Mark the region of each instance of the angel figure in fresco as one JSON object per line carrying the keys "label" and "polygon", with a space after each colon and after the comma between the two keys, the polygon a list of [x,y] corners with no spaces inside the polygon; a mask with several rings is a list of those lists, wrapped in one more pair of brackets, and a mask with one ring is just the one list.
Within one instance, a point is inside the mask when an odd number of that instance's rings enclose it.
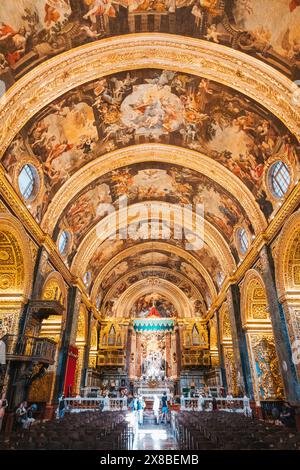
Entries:
{"label": "angel figure in fresco", "polygon": [[217,30],[217,26],[214,24],[208,27],[206,36],[204,37],[208,40],[210,40],[216,43],[219,43],[219,37],[223,36],[222,35],[222,33],[219,33]]}
{"label": "angel figure in fresco", "polygon": [[102,21],[101,30],[105,31],[107,29],[109,18],[116,18],[116,9],[114,8],[112,0],[85,0],[85,4],[89,7],[89,11],[82,17],[85,19],[91,21],[92,25],[92,30],[97,30],[97,22],[98,16]]}
{"label": "angel figure in fresco", "polygon": [[50,178],[58,181],[61,177],[62,171],[55,170],[53,167],[53,162],[57,159],[64,153],[72,149],[73,148],[73,144],[69,144],[67,143],[69,142],[65,141],[61,143],[57,143],[51,150],[46,161],[43,166],[44,166],[44,170],[45,172],[48,176]]}
{"label": "angel figure in fresco", "polygon": [[23,26],[17,32],[10,26],[1,22],[0,25],[0,44],[5,43],[4,47],[8,50],[6,58],[9,64],[10,65],[14,65],[21,57],[25,53],[26,43],[28,38],[30,34],[26,30]]}
{"label": "angel figure in fresco", "polygon": [[253,13],[253,9],[251,5],[251,0],[239,0],[239,7],[247,12],[249,15]]}
{"label": "angel figure in fresco", "polygon": [[14,29],[8,25],[2,22],[0,22],[0,42],[3,41],[12,36],[16,33]]}
{"label": "angel figure in fresco", "polygon": [[71,11],[69,3],[69,0],[46,0],[45,7],[45,13],[44,22],[47,28],[50,28],[52,25],[52,23],[56,24],[59,20],[67,18]]}

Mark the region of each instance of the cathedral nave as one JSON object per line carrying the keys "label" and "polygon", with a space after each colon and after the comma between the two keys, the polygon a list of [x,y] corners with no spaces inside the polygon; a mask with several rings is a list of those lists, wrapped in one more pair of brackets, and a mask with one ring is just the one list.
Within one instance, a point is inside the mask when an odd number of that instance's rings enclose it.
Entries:
{"label": "cathedral nave", "polygon": [[207,450],[300,450],[300,143],[300,1],[292,0],[2,0],[0,7],[0,448],[2,452],[20,450],[202,451]]}

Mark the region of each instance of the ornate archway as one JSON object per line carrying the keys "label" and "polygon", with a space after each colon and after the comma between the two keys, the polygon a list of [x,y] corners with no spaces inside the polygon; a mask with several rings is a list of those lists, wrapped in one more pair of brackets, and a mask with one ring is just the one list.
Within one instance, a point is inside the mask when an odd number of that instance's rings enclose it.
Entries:
{"label": "ornate archway", "polygon": [[258,272],[251,268],[247,273],[243,281],[241,289],[241,311],[242,323],[246,336],[252,378],[254,386],[254,395],[255,399],[258,403],[265,400],[275,400],[282,399],[284,395],[283,385],[279,367],[271,321],[269,314],[265,287],[262,279]]}
{"label": "ornate archway", "polygon": [[281,232],[275,248],[275,258],[276,262],[275,267],[276,281],[279,298],[283,307],[286,319],[289,336],[291,344],[294,361],[299,379],[300,375],[300,366],[298,358],[299,354],[298,349],[298,345],[300,338],[300,213],[298,209],[286,222]]}

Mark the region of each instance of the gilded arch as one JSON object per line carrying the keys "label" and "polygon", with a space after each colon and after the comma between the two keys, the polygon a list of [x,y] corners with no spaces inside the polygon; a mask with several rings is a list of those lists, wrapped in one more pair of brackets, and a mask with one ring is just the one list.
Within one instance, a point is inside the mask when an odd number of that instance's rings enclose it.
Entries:
{"label": "gilded arch", "polygon": [[40,225],[51,234],[59,217],[73,197],[91,183],[106,173],[126,165],[130,165],[141,162],[153,162],[181,164],[184,159],[185,166],[215,180],[221,187],[225,187],[237,200],[243,200],[244,207],[253,222],[255,232],[258,233],[266,227],[266,221],[251,192],[239,178],[218,162],[209,157],[205,154],[181,147],[177,147],[172,145],[154,143],[152,144],[142,144],[128,147],[124,149],[115,150],[93,160],[80,169],[66,181],[62,187],[58,190],[47,210]]}
{"label": "gilded arch", "polygon": [[[296,345],[295,341],[299,339],[300,323],[300,286],[299,282],[300,268],[300,211],[298,210],[289,217],[284,226],[278,238],[275,248],[275,271],[277,288],[279,299],[282,303],[285,314],[289,336],[292,348],[292,352],[297,351],[294,345]],[[298,377],[300,377],[300,364],[296,365]]]}
{"label": "gilded arch", "polygon": [[[116,237],[117,232],[128,225],[129,221],[136,223],[143,221],[145,208],[151,208],[151,200],[144,203],[140,203],[132,205],[127,208],[111,213],[98,223],[94,228],[90,230],[81,243],[72,263],[72,270],[77,275],[82,276],[86,270],[89,262],[96,249],[106,239],[110,237]],[[185,222],[185,228],[197,234],[204,244],[204,241],[220,261],[223,272],[229,272],[235,268],[235,262],[227,243],[217,229],[204,219],[198,216],[196,230],[192,221]],[[177,210],[177,206],[160,201],[159,206],[163,209],[161,221],[171,222],[170,213]],[[187,211],[192,214],[192,211]]]}
{"label": "gilded arch", "polygon": [[241,290],[241,311],[243,327],[245,331],[250,361],[250,366],[252,378],[254,386],[254,395],[256,400],[282,399],[284,395],[283,384],[279,368],[275,342],[271,321],[269,314],[265,286],[263,281],[259,273],[252,268],[247,273],[244,279]]}
{"label": "gilded arch", "polygon": [[[33,261],[28,237],[21,223],[13,216],[6,214],[0,214],[0,221],[1,233],[3,233],[1,241],[1,267],[2,275],[0,272],[0,290],[2,290],[1,297],[11,293],[14,295],[24,296],[24,300],[30,296],[32,286],[33,274]],[[6,265],[8,270],[9,264],[11,268],[11,275],[9,275],[10,268],[6,274]]]}
{"label": "gilded arch", "polygon": [[300,139],[300,130],[299,105],[294,105],[292,100],[294,89],[291,81],[269,66],[256,59],[240,52],[215,43],[183,37],[174,37],[167,34],[152,34],[127,35],[102,40],[64,53],[41,64],[22,78],[5,94],[0,107],[0,155],[2,155],[13,138],[26,122],[44,106],[57,98],[63,93],[83,83],[106,75],[108,69],[111,73],[139,68],[163,68],[173,70],[179,70],[217,81],[244,93],[255,100],[259,97],[261,103],[281,120]]}
{"label": "gilded arch", "polygon": [[92,298],[96,296],[100,288],[102,281],[113,268],[115,266],[120,262],[128,257],[133,254],[140,253],[147,250],[158,250],[164,251],[168,250],[168,252],[176,254],[187,262],[194,265],[194,266],[199,272],[203,277],[207,284],[211,298],[214,299],[217,294],[216,289],[211,277],[199,262],[189,253],[180,248],[166,243],[158,242],[146,242],[139,245],[128,248],[118,254],[109,261],[101,271],[98,275],[94,282],[91,295]]}
{"label": "gilded arch", "polygon": [[164,294],[173,303],[179,315],[187,318],[192,316],[192,311],[190,301],[181,290],[170,282],[163,279],[158,279],[154,286],[150,283],[145,283],[143,280],[136,283],[129,287],[119,298],[115,305],[115,311],[117,316],[123,318],[128,317],[131,307],[140,296],[153,292],[154,289],[156,293]]}

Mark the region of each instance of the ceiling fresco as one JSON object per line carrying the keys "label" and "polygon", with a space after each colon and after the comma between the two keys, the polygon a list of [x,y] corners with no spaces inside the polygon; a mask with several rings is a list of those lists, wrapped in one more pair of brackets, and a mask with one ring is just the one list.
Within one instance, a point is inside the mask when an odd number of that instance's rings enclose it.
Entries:
{"label": "ceiling fresco", "polygon": [[[112,258],[126,249],[132,246],[137,246],[143,243],[144,239],[131,240],[133,239],[119,240],[110,240],[108,239],[98,246],[87,266],[87,271],[91,272],[92,280],[95,280],[101,270]],[[134,260],[138,265],[142,266],[150,264],[155,264],[165,266],[171,266],[175,263],[176,267],[182,266],[182,260],[177,256],[171,255],[168,250],[168,245],[178,246],[184,248],[181,240],[175,240],[171,238],[166,241],[166,249],[164,253],[160,252],[152,252],[144,253],[139,255],[139,259]],[[212,253],[208,246],[206,244],[201,250],[190,252],[196,260],[198,260],[211,275],[217,290],[221,287],[220,277],[222,274],[222,269],[218,260]]]}
{"label": "ceiling fresco", "polygon": [[170,301],[170,300],[161,294],[154,293],[150,293],[141,296],[133,305],[130,312],[130,316],[134,317],[145,318],[149,314],[152,307],[155,307],[156,310],[161,317],[166,318],[177,317],[178,314],[174,306]]}
{"label": "ceiling fresco", "polygon": [[134,269],[140,269],[142,273],[148,271],[149,266],[152,266],[152,272],[153,274],[162,267],[166,267],[174,271],[174,274],[178,273],[184,276],[195,285],[203,297],[207,306],[211,305],[212,299],[207,283],[199,272],[190,264],[183,259],[173,253],[160,251],[146,251],[141,253],[135,254],[126,258],[114,266],[101,284],[101,300],[103,300],[105,294],[119,278]]}
{"label": "ceiling fresco", "polygon": [[163,201],[175,204],[192,204],[194,208],[198,204],[204,204],[204,218],[214,225],[231,245],[234,252],[234,227],[237,223],[245,224],[253,234],[253,228],[249,219],[240,203],[232,197],[228,191],[206,176],[186,168],[168,164],[159,163],[141,163],[122,168],[106,174],[92,183],[73,199],[59,219],[54,234],[58,235],[62,229],[70,230],[73,234],[72,250],[67,260],[70,263],[80,243],[89,230],[109,213],[112,203],[118,209],[120,196],[126,196],[128,207],[132,204],[148,200],[155,201]]}
{"label": "ceiling fresco", "polygon": [[207,306],[203,298],[193,284],[185,277],[181,274],[179,275],[176,271],[171,271],[166,268],[153,267],[145,266],[142,271],[136,271],[121,277],[119,281],[109,286],[109,292],[106,290],[101,293],[99,292],[97,296],[97,301],[100,302],[103,298],[103,309],[106,313],[108,310],[113,311],[113,307],[115,303],[122,294],[124,292],[132,285],[142,280],[149,280],[155,286],[156,281],[159,279],[164,279],[176,285],[188,298],[192,304],[196,316],[205,316]]}
{"label": "ceiling fresco", "polygon": [[153,32],[161,32],[189,36],[234,48],[264,61],[294,79],[299,78],[300,58],[300,9],[298,0],[220,0],[31,0],[13,0],[3,0],[0,5],[0,76],[9,86],[30,70],[52,57],[78,46],[98,40],[105,37],[130,33]]}
{"label": "ceiling fresco", "polygon": [[[155,142],[180,146],[201,152],[223,165],[242,181],[252,193],[267,219],[272,215],[274,207],[265,190],[264,183],[264,171],[271,157],[285,158],[291,166],[296,167],[299,159],[299,147],[293,135],[271,114],[248,98],[222,85],[190,75],[168,71],[144,69],[119,74],[86,84],[66,94],[41,111],[23,130],[15,139],[4,156],[3,163],[12,180],[17,164],[29,155],[43,171],[43,193],[30,208],[37,221],[41,221],[50,202],[63,183],[87,163],[110,151],[130,145]],[[95,198],[108,200],[113,197],[111,185],[104,181],[95,192]],[[120,194],[133,175],[120,172],[113,185]],[[187,189],[182,186],[183,197]],[[181,181],[174,184],[186,184]]]}
{"label": "ceiling fresco", "polygon": [[[237,87],[255,98],[254,94],[232,82],[232,88],[206,78],[186,73],[183,69],[210,77],[205,68],[187,67],[178,52],[179,63],[170,63],[174,55],[155,63],[158,68],[147,68],[147,60],[136,66],[130,62],[115,69],[123,71],[112,74],[114,67],[109,67],[109,74],[91,82],[94,77],[102,74],[95,65],[96,75],[89,75],[84,71],[77,82],[72,78],[69,88],[59,89],[50,99],[42,98],[43,108],[37,107],[33,96],[31,118],[16,136],[29,114],[20,112],[19,127],[11,127],[15,135],[1,160],[9,180],[42,230],[52,237],[63,260],[74,277],[82,279],[88,294],[104,316],[112,316],[121,296],[135,284],[146,285],[156,279],[166,286],[178,286],[177,295],[186,299],[196,317],[204,317],[224,285],[226,276],[231,275],[247,255],[255,240],[267,227],[298,181],[300,149],[298,140],[275,115],[281,116],[276,97],[254,100],[233,89]],[[113,42],[100,39],[132,33],[146,33],[143,38],[155,38],[172,36],[147,33],[169,33],[203,40],[187,42],[209,52],[213,50],[223,63],[214,79],[228,83],[221,76],[230,55],[234,66],[231,78],[243,73],[238,59],[246,58],[255,71],[259,70],[265,83],[271,70],[263,62],[285,75],[273,74],[283,87],[300,79],[300,0],[97,0],[2,0],[0,4],[0,99],[4,83],[6,89],[47,60],[80,46],[98,41],[97,47]],[[203,204],[206,230],[202,247],[190,251],[185,247],[191,230],[180,240],[175,235],[179,228],[178,220],[169,226],[158,217],[150,222],[142,215],[131,215],[130,221],[135,223],[135,235],[126,238],[110,236],[111,209],[119,210],[119,199],[126,196],[129,209],[139,209],[139,204],[159,201],[167,207]],[[153,292],[145,290],[132,306],[131,316],[144,316],[153,304],[162,316],[180,316],[172,301],[154,288]],[[26,163],[32,165],[32,193],[27,199],[20,185],[20,173]],[[280,182],[270,170],[276,166],[275,161],[281,165]],[[153,222],[161,224],[156,234],[148,230]],[[281,195],[272,190],[273,184],[284,185]],[[250,60],[228,48],[245,53],[261,61]],[[52,63],[56,73],[57,60],[35,70],[47,69]],[[164,240],[161,233],[168,227],[171,235]],[[243,83],[248,86],[253,78],[250,73]],[[120,228],[125,214],[120,210]],[[142,36],[129,36],[139,42]],[[293,128],[283,114],[281,119]],[[14,96],[17,85],[8,95]]]}

